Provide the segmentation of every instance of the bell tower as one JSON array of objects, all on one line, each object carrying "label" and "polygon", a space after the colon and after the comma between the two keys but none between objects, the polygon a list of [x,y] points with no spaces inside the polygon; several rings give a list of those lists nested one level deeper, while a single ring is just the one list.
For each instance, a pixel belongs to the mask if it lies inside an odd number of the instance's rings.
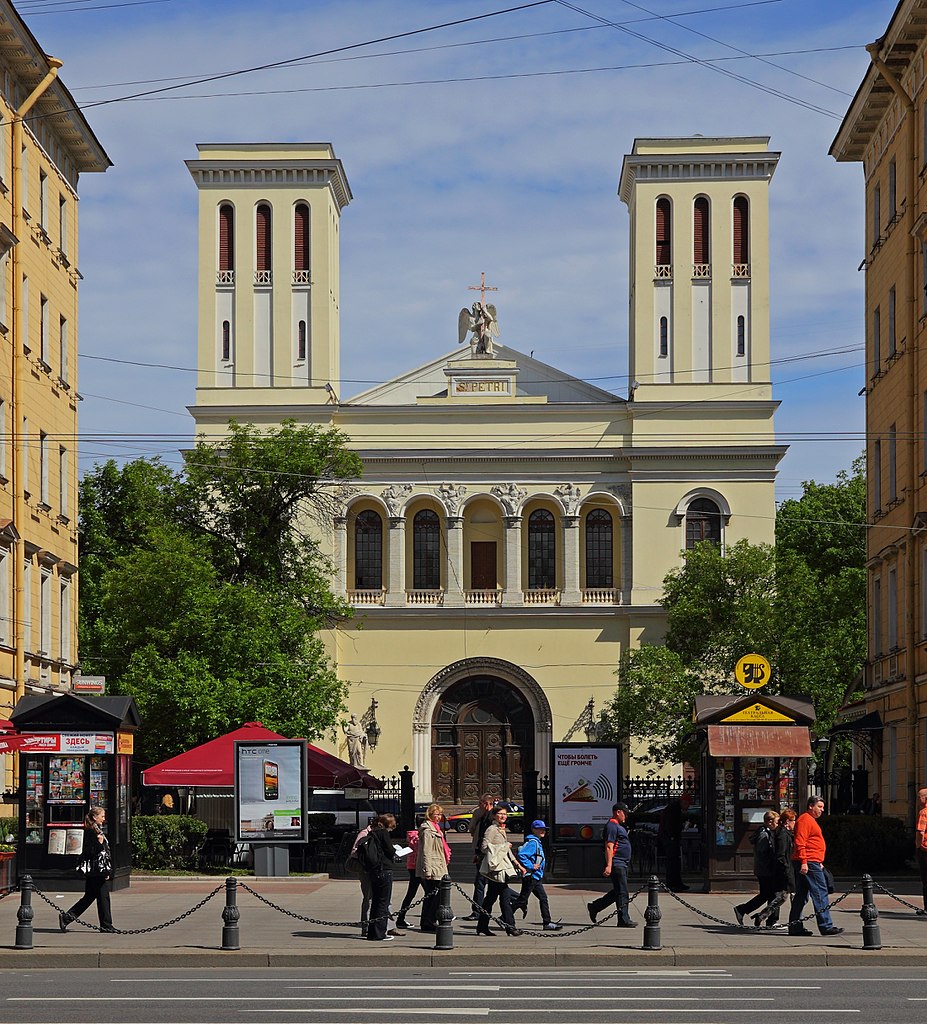
[{"label": "bell tower", "polygon": [[630,208],[630,298],[629,331],[630,380],[634,402],[721,397],[748,382],[759,386],[750,398],[767,398],[770,385],[768,187],[780,155],[768,150],[769,137],[695,138],[638,138],[623,163],[618,196]]},{"label": "bell tower", "polygon": [[328,143],[198,144],[198,159],[185,162],[199,190],[198,319],[198,375],[195,414],[198,421],[207,408],[258,405],[323,404],[340,389],[339,284],[339,231],[341,211],[352,198],[343,167]]}]

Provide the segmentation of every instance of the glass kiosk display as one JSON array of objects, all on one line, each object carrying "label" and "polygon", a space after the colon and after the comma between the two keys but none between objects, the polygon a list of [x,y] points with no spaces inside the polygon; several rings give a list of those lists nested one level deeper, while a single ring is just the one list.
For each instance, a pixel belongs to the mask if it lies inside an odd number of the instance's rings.
[{"label": "glass kiosk display", "polygon": [[83,878],[75,870],[83,847],[84,821],[91,806],[101,806],[106,812],[105,830],[113,857],[113,890],[129,885],[131,846],[129,833],[131,758],[138,718],[133,699],[122,697],[86,697],[69,694],[52,698],[23,697],[12,714],[19,732],[32,738],[20,751],[20,825],[18,873],[31,875],[40,887],[52,880],[58,889],[83,889]]}]

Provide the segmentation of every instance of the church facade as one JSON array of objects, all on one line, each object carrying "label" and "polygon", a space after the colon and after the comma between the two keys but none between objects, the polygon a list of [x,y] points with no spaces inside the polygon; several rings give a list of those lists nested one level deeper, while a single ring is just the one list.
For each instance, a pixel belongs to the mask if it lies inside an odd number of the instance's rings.
[{"label": "church facade", "polygon": [[[505,345],[505,315],[501,338],[480,338],[349,399],[339,399],[338,221],[352,196],[343,167],[328,144],[203,146],[188,166],[200,194],[198,385],[193,413],[197,434],[221,440],[230,418],[270,427],[286,420],[339,427],[364,461],[364,477],[338,487],[339,511],[322,538],[337,570],[334,584],[356,611],[326,638],[340,677],[350,683],[349,712],[375,712],[381,735],[366,764],[377,774],[413,767],[418,799],[470,804],[485,790],[517,801],[526,768],[548,772],[549,745],[575,732],[591,699],[598,708],[613,695],[622,652],[663,637],[662,580],[695,542],[773,541],[775,473],[785,449],[775,443],[769,364],[768,189],[778,158],[764,138],[637,139],[622,165],[618,194],[630,212],[630,385],[627,398],[605,391]],[[633,770],[633,746],[624,766]]]}]

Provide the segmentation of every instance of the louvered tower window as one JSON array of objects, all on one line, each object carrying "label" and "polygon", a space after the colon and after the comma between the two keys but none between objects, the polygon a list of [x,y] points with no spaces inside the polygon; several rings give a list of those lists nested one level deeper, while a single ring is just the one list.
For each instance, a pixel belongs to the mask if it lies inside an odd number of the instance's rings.
[{"label": "louvered tower window", "polygon": [[704,197],[700,197],[695,200],[693,215],[693,262],[697,265],[707,265],[710,261],[710,213],[708,200]]},{"label": "louvered tower window", "polygon": [[232,273],[234,269],[234,210],[230,204],[223,204],[219,210],[219,273]]},{"label": "louvered tower window", "polygon": [[749,264],[749,210],[747,198],[743,196],[738,196],[734,199],[733,208],[733,264]]},{"label": "louvered tower window", "polygon": [[668,266],[672,264],[671,225],[671,206],[669,198],[663,197],[658,200],[656,206],[656,235],[655,239],[656,257],[656,266]]},{"label": "louvered tower window", "polygon": [[300,203],[295,206],[294,215],[294,260],[293,269],[296,274],[307,273],[310,269],[310,235],[309,206],[304,203]]},{"label": "louvered tower window", "polygon": [[271,269],[272,247],[272,216],[269,204],[262,203],[257,206],[256,213],[256,261],[255,266],[257,283],[269,283]]}]

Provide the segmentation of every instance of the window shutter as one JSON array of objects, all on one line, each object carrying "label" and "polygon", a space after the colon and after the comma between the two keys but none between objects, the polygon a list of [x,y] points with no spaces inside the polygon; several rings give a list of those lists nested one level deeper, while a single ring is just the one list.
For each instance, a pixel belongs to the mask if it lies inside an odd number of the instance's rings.
[{"label": "window shutter", "polygon": [[656,212],[656,264],[662,266],[672,265],[671,237],[671,209],[669,199],[662,198],[657,201]]},{"label": "window shutter", "polygon": [[701,197],[695,200],[694,212],[693,263],[698,264],[705,264],[709,262],[709,207],[707,199]]},{"label": "window shutter", "polygon": [[257,207],[256,216],[256,271],[270,271],[271,243],[271,210],[267,204],[262,204]]},{"label": "window shutter", "polygon": [[229,205],[222,205],[219,212],[219,270],[225,272],[234,270],[234,250],[233,229],[234,225],[233,208]]},{"label": "window shutter", "polygon": [[309,209],[307,205],[300,203],[295,208],[294,236],[295,240],[294,265],[294,271],[309,271],[309,241],[310,237],[309,218]]},{"label": "window shutter", "polygon": [[734,199],[733,210],[733,263],[738,264],[747,264],[749,260],[749,246],[748,237],[749,220],[747,199],[741,195]]}]

